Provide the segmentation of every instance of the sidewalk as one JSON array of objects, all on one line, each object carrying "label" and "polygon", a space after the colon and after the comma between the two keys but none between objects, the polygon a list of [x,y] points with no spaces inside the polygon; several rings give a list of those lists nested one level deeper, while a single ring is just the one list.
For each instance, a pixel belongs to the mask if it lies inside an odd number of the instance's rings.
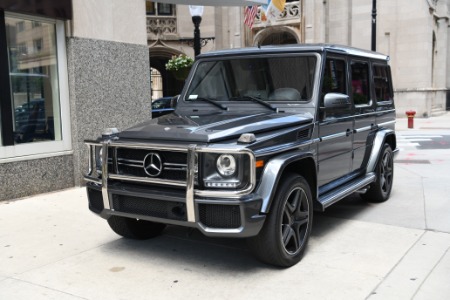
[{"label": "sidewalk", "polygon": [[406,130],[410,131],[417,130],[426,130],[447,131],[450,135],[450,110],[443,115],[435,117],[424,118],[414,117],[414,124],[413,129],[408,129],[408,120],[406,116],[403,118],[397,118],[396,123],[396,130],[402,131]]},{"label": "sidewalk", "polygon": [[[310,243],[304,258],[298,265],[288,269],[276,269],[262,264],[255,260],[247,250],[244,240],[212,239],[204,237],[196,230],[169,226],[160,237],[146,241],[125,240],[113,233],[104,220],[88,211],[85,188],[76,188],[0,203],[0,299],[183,299],[312,299],[450,299],[450,149],[429,150],[401,144],[400,160],[411,158],[408,163],[395,162],[394,188],[390,200],[380,204],[370,204],[362,201],[358,195],[353,195],[331,207],[323,213],[316,213]],[[450,113],[443,116],[424,119],[415,118],[415,129],[407,129],[407,118],[397,120],[399,140],[408,135],[450,134]]]}]

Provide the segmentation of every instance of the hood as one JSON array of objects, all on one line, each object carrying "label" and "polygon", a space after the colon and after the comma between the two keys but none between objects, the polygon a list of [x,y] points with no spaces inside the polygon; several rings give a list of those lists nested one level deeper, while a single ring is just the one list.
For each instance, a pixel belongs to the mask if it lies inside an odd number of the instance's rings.
[{"label": "hood", "polygon": [[242,113],[226,113],[213,113],[205,115],[179,115],[174,113],[157,118],[140,124],[123,131],[118,134],[119,138],[130,139],[157,140],[164,140],[169,141],[206,143],[211,142],[217,142],[234,138],[238,138],[243,133],[256,133],[304,124],[311,123],[313,118],[308,115],[280,113],[273,112],[267,113],[244,114]]}]

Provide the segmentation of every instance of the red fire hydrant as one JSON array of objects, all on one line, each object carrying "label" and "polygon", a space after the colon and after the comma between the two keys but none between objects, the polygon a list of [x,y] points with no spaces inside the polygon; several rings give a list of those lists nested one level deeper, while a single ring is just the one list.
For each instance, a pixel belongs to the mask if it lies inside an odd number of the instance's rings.
[{"label": "red fire hydrant", "polygon": [[408,119],[408,128],[414,128],[414,117],[416,113],[416,111],[412,110],[408,110],[407,112],[406,110],[406,114]]}]

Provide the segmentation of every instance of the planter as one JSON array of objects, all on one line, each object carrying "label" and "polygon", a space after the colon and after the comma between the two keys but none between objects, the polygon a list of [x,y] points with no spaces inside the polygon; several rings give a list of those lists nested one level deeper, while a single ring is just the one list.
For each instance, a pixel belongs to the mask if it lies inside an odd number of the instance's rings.
[{"label": "planter", "polygon": [[178,70],[172,71],[172,73],[177,80],[184,81],[188,76],[191,68],[189,67],[185,68],[183,68]]}]

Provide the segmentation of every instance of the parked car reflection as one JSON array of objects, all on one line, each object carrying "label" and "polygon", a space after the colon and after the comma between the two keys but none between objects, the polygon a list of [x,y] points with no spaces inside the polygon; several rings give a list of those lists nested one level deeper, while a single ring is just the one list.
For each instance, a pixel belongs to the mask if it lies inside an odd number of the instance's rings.
[{"label": "parked car reflection", "polygon": [[40,139],[49,140],[47,139],[53,140],[54,138],[53,118],[49,117],[46,121],[45,99],[41,98],[34,99],[15,108],[15,141],[18,143],[32,142],[35,138]]},{"label": "parked car reflection", "polygon": [[176,107],[178,98],[178,94],[177,96],[164,97],[160,98],[157,99],[152,102],[152,118],[156,118],[170,113],[174,111]]}]

